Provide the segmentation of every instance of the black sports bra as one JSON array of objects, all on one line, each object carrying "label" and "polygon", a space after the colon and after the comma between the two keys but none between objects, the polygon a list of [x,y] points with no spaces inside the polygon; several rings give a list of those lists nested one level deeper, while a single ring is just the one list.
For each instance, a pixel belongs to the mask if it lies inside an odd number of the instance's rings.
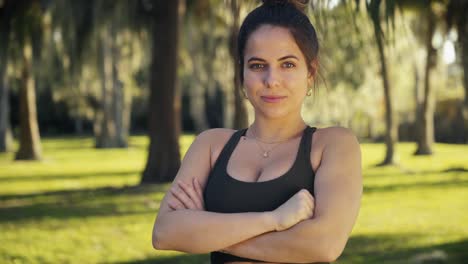
[{"label": "black sports bra", "polygon": [[[219,156],[212,170],[209,175],[204,191],[204,196],[205,208],[207,211],[223,213],[256,212],[272,211],[281,205],[300,190],[305,188],[314,196],[314,183],[315,175],[310,162],[311,143],[312,135],[316,130],[316,128],[307,126],[304,130],[295,160],[291,168],[284,174],[274,179],[260,182],[247,182],[238,180],[227,174],[227,165],[229,160],[241,137],[245,135],[247,129],[239,130],[234,133],[224,147]],[[215,264],[235,261],[264,262],[262,261],[244,258],[220,252],[210,252],[211,263]]]}]

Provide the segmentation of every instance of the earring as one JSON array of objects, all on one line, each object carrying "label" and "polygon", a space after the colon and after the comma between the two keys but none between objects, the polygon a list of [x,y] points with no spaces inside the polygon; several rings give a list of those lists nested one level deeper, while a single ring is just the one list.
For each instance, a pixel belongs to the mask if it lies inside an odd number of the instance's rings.
[{"label": "earring", "polygon": [[311,96],[312,94],[312,88],[308,89],[308,90],[306,94],[307,96]]}]

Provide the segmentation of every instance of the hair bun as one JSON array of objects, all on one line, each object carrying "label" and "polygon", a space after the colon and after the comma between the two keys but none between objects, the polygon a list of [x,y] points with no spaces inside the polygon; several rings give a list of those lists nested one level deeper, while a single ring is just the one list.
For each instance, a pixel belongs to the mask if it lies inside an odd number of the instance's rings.
[{"label": "hair bun", "polygon": [[309,0],[262,0],[263,4],[268,5],[274,5],[287,4],[291,4],[299,10],[304,13],[305,13],[309,2]]}]

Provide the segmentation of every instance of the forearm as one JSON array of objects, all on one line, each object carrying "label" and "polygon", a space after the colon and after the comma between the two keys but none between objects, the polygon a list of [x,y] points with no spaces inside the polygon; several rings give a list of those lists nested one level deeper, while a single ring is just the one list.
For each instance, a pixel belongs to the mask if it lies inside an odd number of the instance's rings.
[{"label": "forearm", "polygon": [[153,243],[156,249],[160,249],[175,250],[190,253],[206,253],[222,249],[253,237],[275,230],[275,226],[274,221],[270,213],[242,213],[226,214],[194,210],[177,210],[165,214],[157,219],[153,230]]},{"label": "forearm", "polygon": [[279,232],[271,232],[252,238],[229,247],[224,250],[230,254],[246,258],[260,260],[268,262],[306,263],[324,262],[333,261],[337,256],[335,248],[340,248],[338,244],[332,245],[329,237],[321,226],[319,222],[312,219],[300,222],[291,228],[287,230]]}]

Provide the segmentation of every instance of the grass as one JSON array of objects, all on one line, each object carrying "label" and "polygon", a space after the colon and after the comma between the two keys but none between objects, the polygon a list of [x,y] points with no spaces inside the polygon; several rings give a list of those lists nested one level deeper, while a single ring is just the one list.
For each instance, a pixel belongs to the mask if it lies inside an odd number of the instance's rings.
[{"label": "grass", "polygon": [[[191,255],[170,251],[154,251],[150,241],[152,225],[161,200],[168,185],[138,187],[139,176],[144,166],[148,141],[144,136],[131,137],[129,149],[98,150],[93,148],[92,138],[48,138],[43,140],[44,160],[40,162],[13,162],[13,153],[0,153],[0,263],[209,263],[208,255]],[[375,167],[383,157],[384,146],[380,144],[363,144],[364,192],[360,214],[350,240],[338,263],[419,263],[425,258],[438,262],[430,263],[468,263],[468,253],[468,146],[439,144],[434,145],[435,155],[428,157],[412,156],[415,146],[409,143],[400,143],[397,148],[401,167]],[[182,152],[186,151],[193,137],[184,135],[181,139]]]}]

